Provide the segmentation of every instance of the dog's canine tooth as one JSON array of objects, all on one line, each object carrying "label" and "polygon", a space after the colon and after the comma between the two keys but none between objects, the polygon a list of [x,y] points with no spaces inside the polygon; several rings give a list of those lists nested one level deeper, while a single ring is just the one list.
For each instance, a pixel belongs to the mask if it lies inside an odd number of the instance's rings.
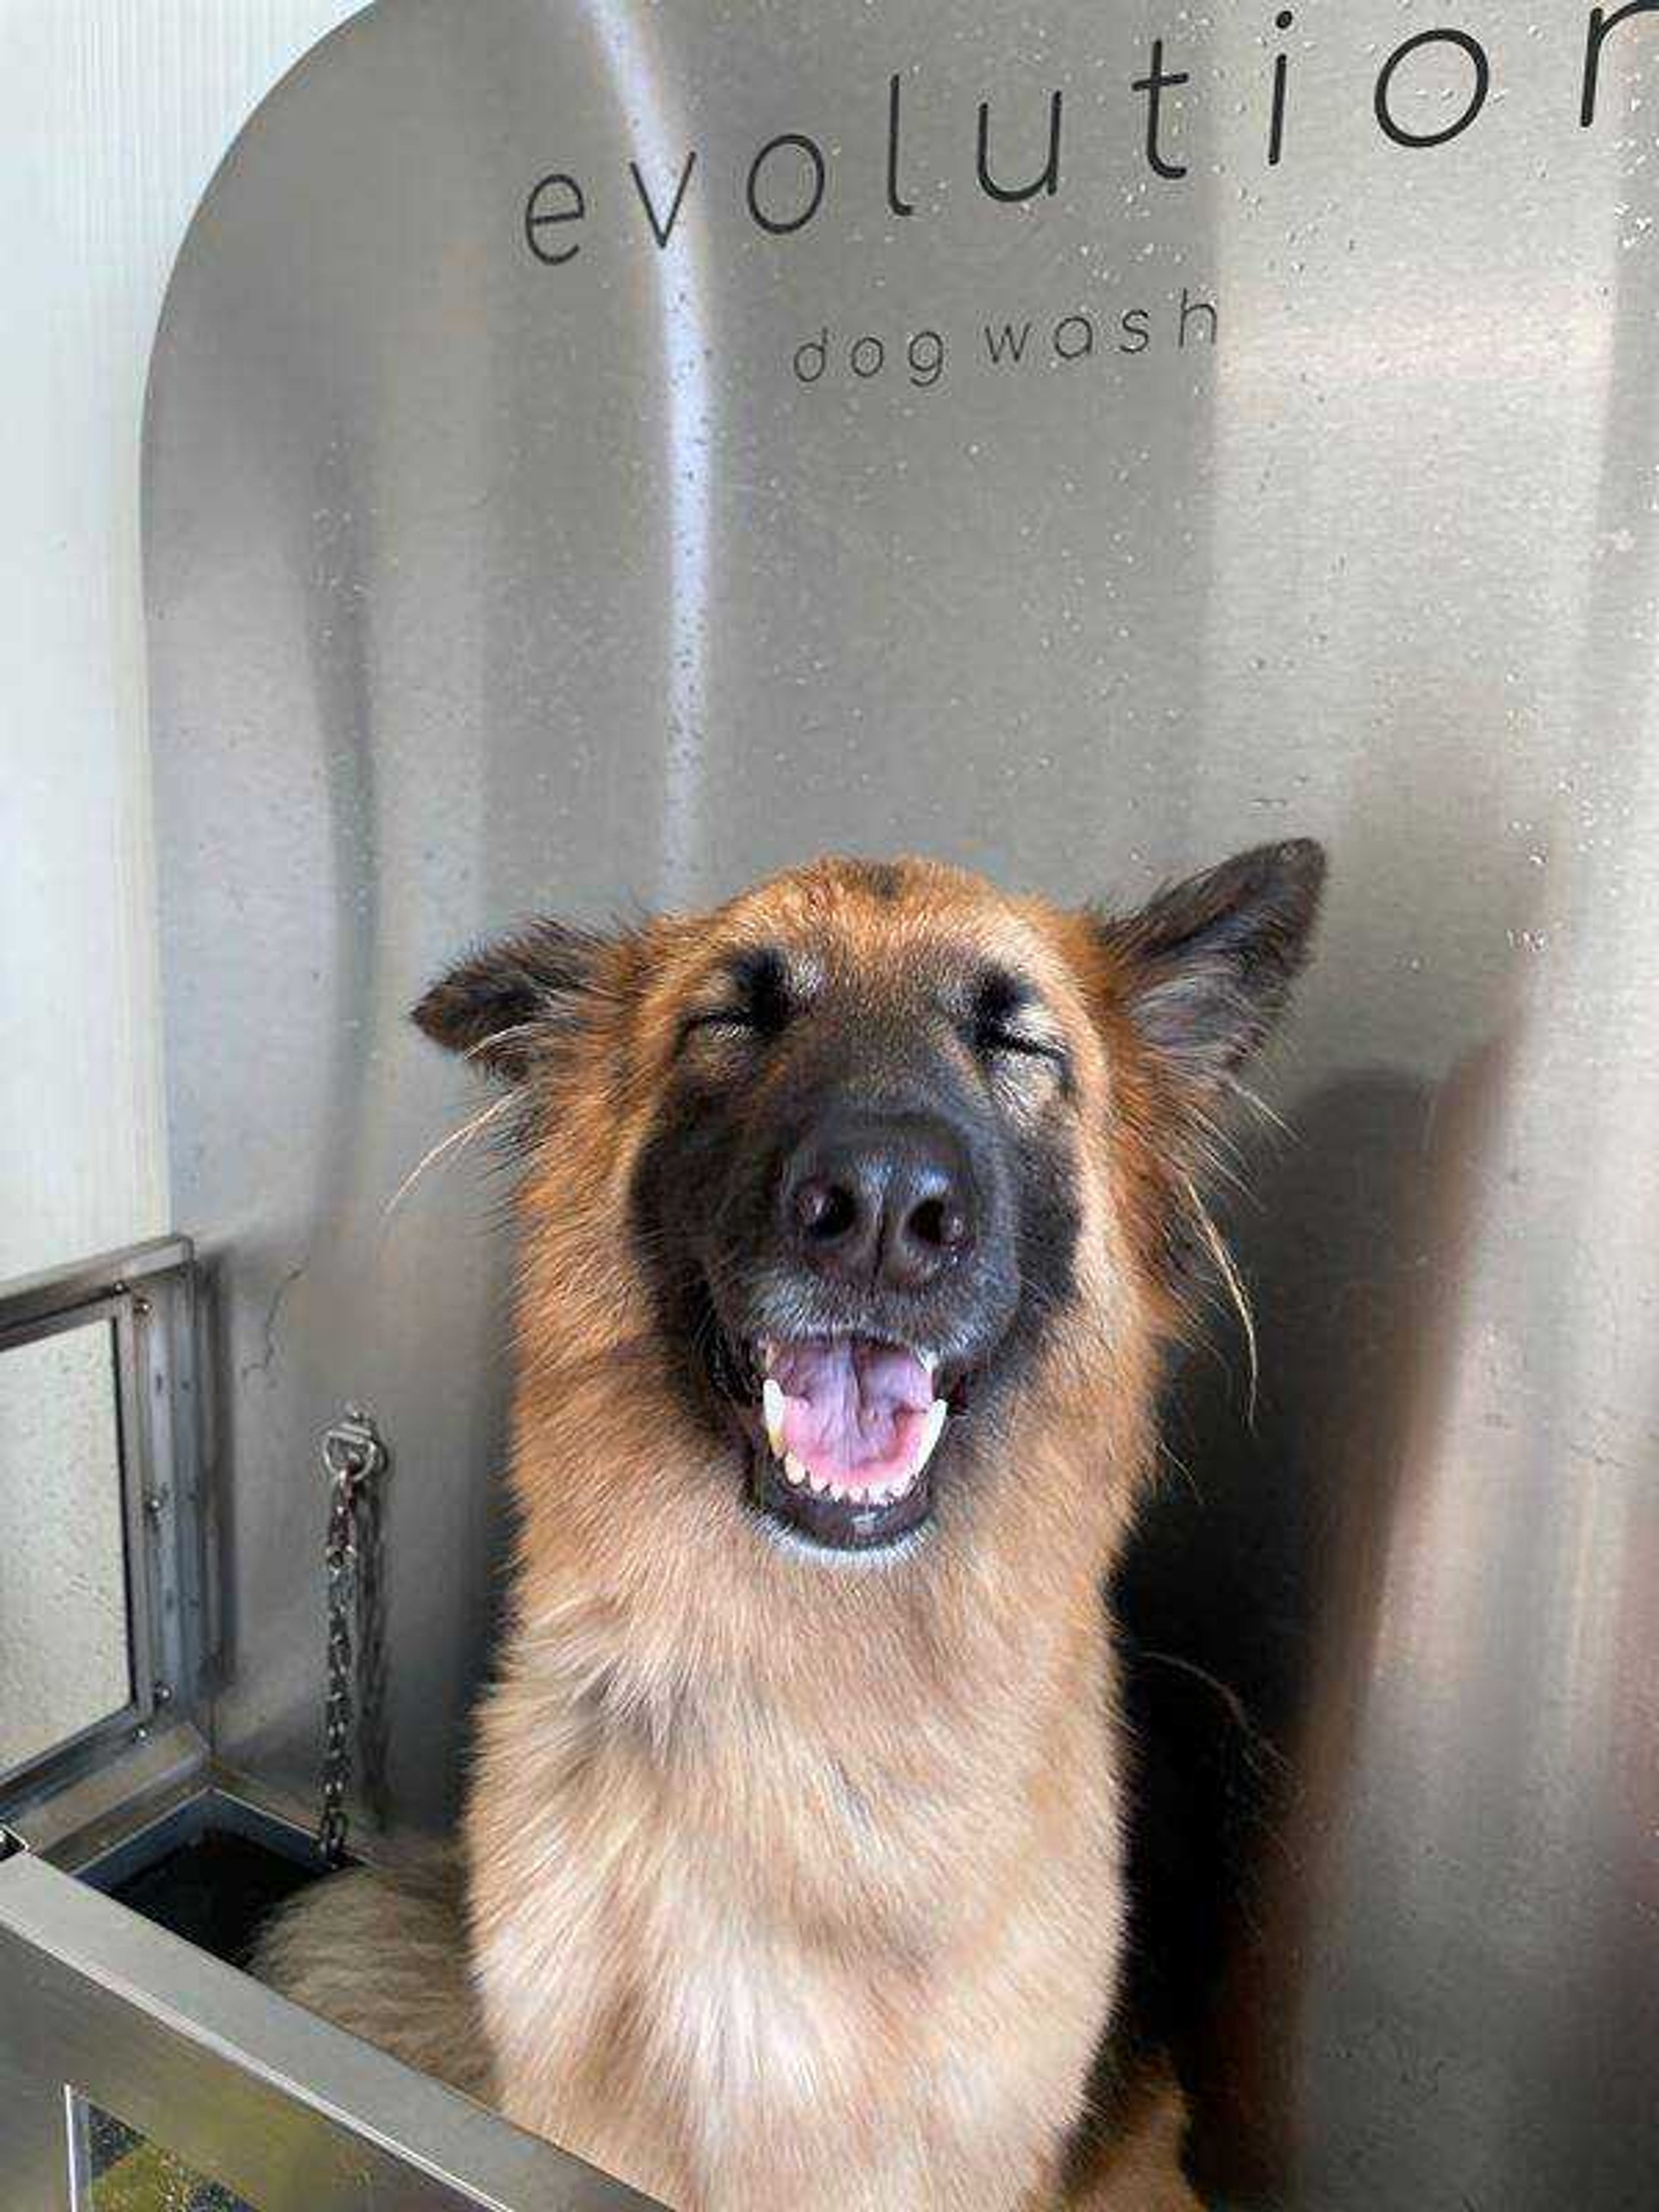
[{"label": "dog's canine tooth", "polygon": [[805,1486],[809,1480],[808,1471],[803,1463],[793,1454],[787,1454],[784,1459],[784,1469],[787,1478],[791,1484],[798,1487]]},{"label": "dog's canine tooth", "polygon": [[942,1399],[935,1399],[930,1407],[924,1424],[920,1450],[912,1472],[912,1480],[920,1474],[927,1464],[943,1431],[949,1412],[948,1402]]},{"label": "dog's canine tooth", "polygon": [[781,1458],[785,1455],[784,1429],[786,1401],[781,1386],[769,1375],[764,1382],[763,1393],[763,1416],[768,1439],[775,1456]]}]

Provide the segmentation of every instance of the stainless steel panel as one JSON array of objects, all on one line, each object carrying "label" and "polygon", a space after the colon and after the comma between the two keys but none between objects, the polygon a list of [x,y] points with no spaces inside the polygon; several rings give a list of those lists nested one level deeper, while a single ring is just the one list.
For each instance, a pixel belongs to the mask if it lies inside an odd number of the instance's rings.
[{"label": "stainless steel panel", "polygon": [[70,2212],[86,2200],[70,2184],[78,2099],[88,2099],[264,2212],[364,2212],[388,2204],[404,2212],[652,2212],[647,2201],[325,2023],[25,1854],[0,1863],[0,2197],[9,2212]]},{"label": "stainless steel panel", "polygon": [[[348,1396],[372,1404],[398,1454],[387,1513],[393,1802],[416,1824],[442,1816],[489,1618],[504,1358],[500,1189],[477,1142],[392,1194],[475,1098],[406,1029],[402,1009],[458,942],[539,903],[580,914],[707,896],[822,847],[926,847],[1063,894],[1121,893],[1280,829],[1327,836],[1336,871],[1322,957],[1269,1088],[1296,1141],[1254,1148],[1234,1235],[1256,1290],[1264,1370],[1258,1416],[1200,1360],[1182,1395],[1177,1480],[1129,1579],[1139,1639],[1243,1702],[1287,1765],[1212,1926],[1211,2156],[1236,2192],[1310,2208],[1645,2206],[1659,2197],[1659,1759],[1656,1080],[1656,578],[1659,9],[1630,10],[1607,31],[1590,125],[1583,122],[1588,9],[1464,0],[1455,42],[1425,0],[1272,9],[1064,2],[1040,11],[623,0],[382,0],[317,52],[260,112],[218,179],[182,258],[157,353],[149,432],[147,527],[176,1203],[217,1256],[229,1674],[220,1747],[285,1786],[313,1776],[321,1638],[315,1433]],[[823,204],[793,234],[764,230],[744,204],[757,152],[791,131],[823,150]],[[975,180],[976,111],[988,99],[994,178],[1038,179],[1053,89],[1065,98],[1057,189],[1005,205]],[[756,197],[775,222],[813,186],[811,151],[784,146],[763,162]],[[1146,157],[1149,52],[1169,70],[1154,172]],[[984,328],[1031,319],[1023,361],[991,362]],[[1269,164],[1278,56],[1286,57],[1281,160]],[[889,205],[890,80],[898,76],[902,142]]]}]

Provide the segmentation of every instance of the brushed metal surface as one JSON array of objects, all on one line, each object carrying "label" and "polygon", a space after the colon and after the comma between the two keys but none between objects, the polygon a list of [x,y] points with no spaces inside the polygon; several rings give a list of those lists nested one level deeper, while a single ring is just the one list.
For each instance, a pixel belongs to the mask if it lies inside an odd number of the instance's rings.
[{"label": "brushed metal surface", "polygon": [[77,2102],[87,2099],[263,2212],[653,2212],[653,2203],[291,2003],[26,1852],[0,1864],[0,2197],[9,2212],[76,2212],[88,2199],[71,2182],[70,2134]]},{"label": "brushed metal surface", "polygon": [[[315,1436],[348,1396],[372,1405],[398,1455],[388,1511],[393,1802],[417,1826],[444,1815],[492,1603],[508,1262],[484,1143],[459,1148],[387,1212],[410,1169],[481,1099],[406,1028],[403,1009],[459,942],[539,904],[579,915],[712,895],[821,848],[926,848],[1062,895],[1119,894],[1282,830],[1328,839],[1335,878],[1321,957],[1266,1085],[1296,1140],[1252,1145],[1232,1231],[1256,1294],[1263,1378],[1252,1431],[1238,1350],[1193,1364],[1175,1418],[1182,1460],[1127,1583],[1148,1682],[1219,1683],[1272,1742],[1243,1757],[1272,1820],[1235,1821],[1196,2018],[1208,2065],[1206,2158],[1234,2197],[1310,2208],[1650,2206],[1659,2194],[1659,1402],[1656,795],[1659,10],[1608,27],[1585,127],[1586,9],[1464,0],[1455,41],[1426,3],[1266,8],[720,5],[719,0],[383,0],[316,50],[240,138],[196,222],[170,296],[151,388],[145,517],[178,1224],[216,1255],[228,1674],[218,1713],[220,1753],[287,1787],[313,1776],[321,1640]],[[979,102],[995,183],[1040,182],[1053,91],[1065,99],[1056,190],[1005,204],[975,178]],[[991,361],[983,328],[1030,318],[1023,359]],[[1171,84],[1147,146],[1152,40]]]}]

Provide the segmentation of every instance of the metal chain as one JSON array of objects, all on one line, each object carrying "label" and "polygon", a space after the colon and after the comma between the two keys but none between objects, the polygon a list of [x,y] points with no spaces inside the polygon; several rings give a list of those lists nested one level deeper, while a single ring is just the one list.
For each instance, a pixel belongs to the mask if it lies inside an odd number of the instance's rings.
[{"label": "metal chain", "polygon": [[337,1867],[345,1858],[349,1815],[344,1803],[352,1769],[353,1628],[362,1575],[378,1588],[377,1564],[368,1559],[362,1547],[372,1542],[378,1525],[376,1516],[362,1510],[371,1496],[374,1481],[387,1465],[387,1450],[371,1418],[356,1407],[348,1407],[343,1418],[327,1431],[321,1442],[321,1461],[331,1489],[325,1551],[326,1632],[323,1762],[317,1850],[326,1866]]}]

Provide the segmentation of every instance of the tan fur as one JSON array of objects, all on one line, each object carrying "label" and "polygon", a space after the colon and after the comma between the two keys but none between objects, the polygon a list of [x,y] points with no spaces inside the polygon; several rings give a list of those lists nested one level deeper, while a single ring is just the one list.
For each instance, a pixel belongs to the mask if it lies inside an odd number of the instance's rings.
[{"label": "tan fur", "polygon": [[[353,1878],[301,1904],[265,1954],[278,1984],[418,2063],[494,2096],[505,2113],[685,2212],[1043,2212],[1061,2202],[1058,2177],[1115,1986],[1124,1915],[1114,1652],[1100,1594],[1149,1459],[1159,1349],[1175,1319],[1153,1258],[1173,1154],[1164,1080],[1131,1032],[1112,952],[1074,918],[931,864],[905,863],[901,896],[877,896],[856,866],[823,862],[695,921],[656,923],[617,945],[574,1049],[542,1075],[554,1132],[525,1180],[512,1484],[521,1519],[510,1632],[483,1711],[465,1833],[468,1978],[432,1898]],[[829,1566],[792,1559],[752,1532],[728,1453],[683,1410],[626,1226],[630,1177],[668,1070],[677,1025],[725,944],[775,939],[894,994],[941,946],[1014,961],[1035,975],[1066,1032],[1079,1083],[1071,1138],[1083,1210],[1079,1295],[983,1451],[1018,1454],[1017,1470],[941,1507],[926,1547],[900,1566]],[[1080,2212],[1168,2212],[1195,2203],[1179,2178],[1180,2100],[1167,2083],[1146,2094],[1070,2203]]]},{"label": "tan fur", "polygon": [[1098,2147],[1061,2201],[1067,2212],[1204,2212],[1183,2175],[1180,2159],[1188,2122],[1185,2100],[1172,2076],[1162,2067],[1151,2069],[1135,2084],[1115,2113],[1110,2136]]},{"label": "tan fur", "polygon": [[[470,1979],[460,1867],[445,1859],[423,1868],[360,1869],[335,1877],[276,1917],[260,1947],[255,1971],[296,2002],[387,2050],[403,2062],[485,2103],[499,2103],[480,2007]],[[1182,2174],[1180,2160],[1187,2122],[1185,2101],[1173,2079],[1159,2069],[1138,2085],[1113,2113],[1110,2129],[1068,2183],[1050,2176],[1024,2200],[1020,2212],[1204,2212]]]},{"label": "tan fur", "polygon": [[453,1861],[435,1859],[428,1866],[410,1866],[396,1872],[356,1869],[319,1884],[275,1919],[264,1933],[254,1966],[259,1976],[305,2006],[483,2102],[496,2101],[489,2054],[470,1978],[462,1917],[462,1870]]}]

